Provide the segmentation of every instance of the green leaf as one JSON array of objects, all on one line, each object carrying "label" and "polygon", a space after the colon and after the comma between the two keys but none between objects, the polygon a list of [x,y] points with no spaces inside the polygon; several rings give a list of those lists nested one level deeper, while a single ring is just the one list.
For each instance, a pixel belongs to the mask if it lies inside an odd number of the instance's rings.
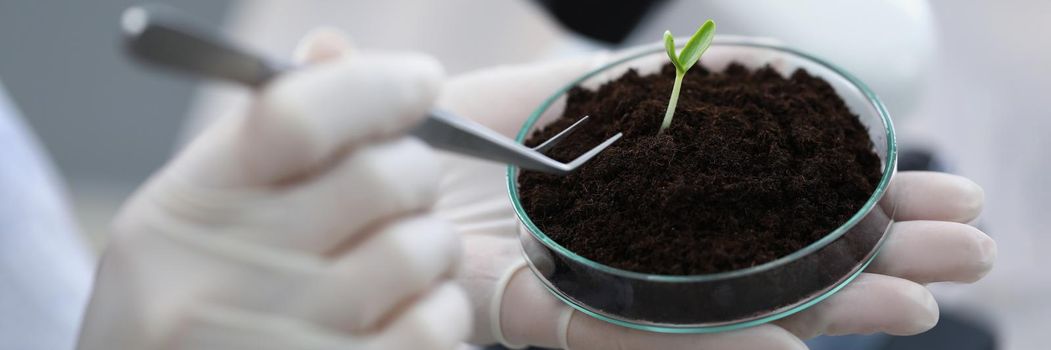
[{"label": "green leaf", "polygon": [[665,47],[670,60],[679,72],[683,70],[675,51],[674,37],[670,31],[666,31],[664,34]]},{"label": "green leaf", "polygon": [[[693,35],[684,46],[679,55],[677,60],[678,64],[677,68],[684,72],[689,69],[695,64],[710,45],[714,36],[715,28],[715,23],[708,19]],[[667,46],[668,41],[667,36],[671,34],[667,32],[665,40]]]}]

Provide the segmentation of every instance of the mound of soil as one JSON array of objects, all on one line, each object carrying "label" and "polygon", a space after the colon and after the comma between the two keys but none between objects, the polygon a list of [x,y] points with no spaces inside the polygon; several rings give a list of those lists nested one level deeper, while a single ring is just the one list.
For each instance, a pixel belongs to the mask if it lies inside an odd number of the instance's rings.
[{"label": "mound of soil", "polygon": [[787,79],[768,67],[753,71],[735,63],[720,73],[709,72],[699,65],[688,71],[671,127],[658,136],[676,71],[669,63],[657,74],[641,76],[633,70],[593,91],[576,88],[568,93],[567,108],[559,120],[532,135],[527,144],[536,145],[588,114],[591,121],[548,154],[557,159],[568,161],[619,131],[625,136],[577,172],[562,176],[526,171],[518,178],[523,205],[532,220],[555,241],[578,254],[604,264],[632,271],[670,275],[705,274],[746,268],[777,259],[813,243],[849,219],[866,202],[881,178],[880,163],[866,130],[828,83],[799,69]]}]

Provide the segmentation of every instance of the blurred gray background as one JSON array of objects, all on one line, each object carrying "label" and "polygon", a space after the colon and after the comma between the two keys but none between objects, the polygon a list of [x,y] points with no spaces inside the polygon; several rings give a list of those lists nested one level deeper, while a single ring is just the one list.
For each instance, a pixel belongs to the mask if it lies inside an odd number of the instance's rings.
[{"label": "blurred gray background", "polygon": [[[88,1],[36,0],[30,1],[0,0],[0,79],[24,116],[43,142],[73,193],[81,221],[91,225],[93,231],[107,220],[118,202],[170,157],[178,130],[182,128],[195,86],[193,81],[152,74],[126,60],[120,51],[118,20],[122,10],[137,2],[129,0],[96,0]],[[195,0],[165,1],[197,14],[210,23],[220,24],[232,2],[226,1]]]},{"label": "blurred gray background", "polygon": [[[175,130],[181,128],[194,86],[191,81],[148,74],[125,59],[120,50],[118,22],[122,10],[137,1],[125,0],[62,1],[54,0],[26,1],[3,0],[0,6],[0,76],[13,98],[52,154],[62,172],[74,187],[82,185],[109,185],[121,187],[142,181],[152,170],[164,162],[171,150]],[[229,5],[226,1],[195,0],[167,1],[188,10],[215,24],[220,23]]]}]

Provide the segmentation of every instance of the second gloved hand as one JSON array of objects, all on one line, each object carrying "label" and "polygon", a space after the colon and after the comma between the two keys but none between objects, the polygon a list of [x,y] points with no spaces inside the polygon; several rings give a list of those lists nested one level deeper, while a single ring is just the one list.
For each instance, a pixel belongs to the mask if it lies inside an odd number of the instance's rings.
[{"label": "second gloved hand", "polygon": [[460,243],[451,226],[428,213],[437,195],[439,168],[433,153],[422,142],[402,134],[422,118],[437,96],[443,72],[435,60],[419,55],[344,54],[341,42],[321,33],[308,44],[305,56],[322,62],[285,74],[258,91],[249,112],[218,120],[134,195],[121,212],[104,255],[79,344],[81,350],[147,349],[452,349],[465,338],[471,320],[462,290],[448,280],[458,266]]},{"label": "second gloved hand", "polygon": [[[529,345],[575,349],[806,349],[802,340],[823,334],[835,335],[880,332],[898,335],[917,334],[933,327],[938,318],[938,305],[923,284],[942,281],[972,282],[982,277],[991,267],[996,255],[996,244],[982,232],[965,224],[979,214],[983,198],[982,189],[965,178],[939,173],[899,173],[884,201],[897,204],[896,222],[879,257],[869,269],[835,295],[802,312],[776,322],[736,331],[711,334],[660,334],[625,328],[594,319],[573,309],[556,299],[526,267],[517,236],[517,220],[506,194],[505,165],[487,163],[451,154],[443,154],[445,168],[437,213],[455,223],[465,242],[464,271],[458,279],[471,296],[476,321],[470,341],[477,344],[502,343],[513,348]],[[538,65],[494,68],[467,74],[447,82],[439,105],[469,118],[473,118],[511,138],[536,106],[564,84],[611,59],[597,56]]]}]

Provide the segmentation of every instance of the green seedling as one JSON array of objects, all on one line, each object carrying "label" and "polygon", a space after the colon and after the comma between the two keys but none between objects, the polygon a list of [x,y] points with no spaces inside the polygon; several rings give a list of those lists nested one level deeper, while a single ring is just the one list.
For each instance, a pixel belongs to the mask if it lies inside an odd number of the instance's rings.
[{"label": "green seedling", "polygon": [[702,54],[705,52],[710,45],[714,36],[715,24],[712,20],[706,20],[688,40],[681,51],[676,56],[674,38],[669,30],[664,33],[664,40],[667,53],[676,70],[676,75],[667,110],[658,133],[663,133],[671,124],[677,103],[683,78],[688,70],[697,63]]}]

